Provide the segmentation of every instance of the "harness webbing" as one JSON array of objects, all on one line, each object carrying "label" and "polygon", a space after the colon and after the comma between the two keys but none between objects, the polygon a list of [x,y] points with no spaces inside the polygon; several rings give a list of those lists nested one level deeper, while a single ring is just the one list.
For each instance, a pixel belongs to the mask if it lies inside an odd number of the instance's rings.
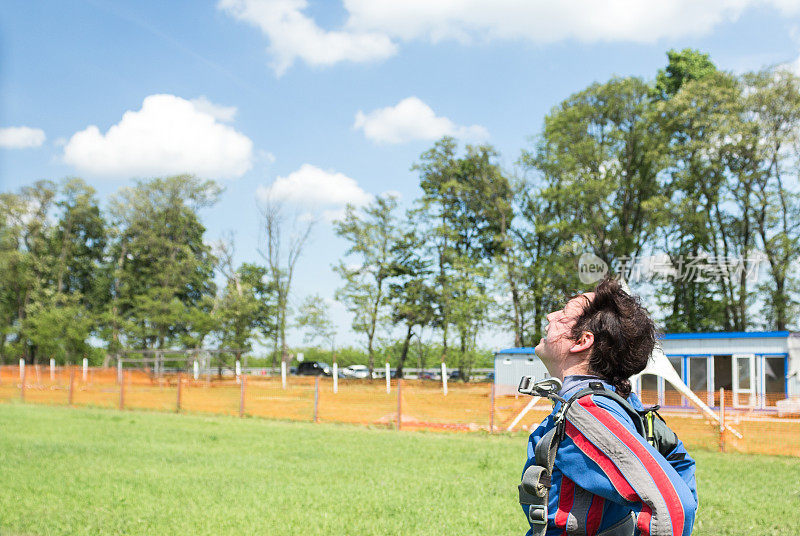
[{"label": "harness webbing", "polygon": [[[644,423],[638,412],[625,400],[614,392],[605,390],[602,386],[593,385],[580,391],[567,401],[557,394],[556,381],[560,389],[560,382],[551,378],[542,382],[542,388],[537,390],[537,385],[530,387],[533,391],[556,402],[561,402],[562,406],[554,417],[555,426],[546,433],[535,446],[534,454],[535,464],[527,467],[523,474],[521,482],[518,487],[520,504],[528,506],[528,519],[532,527],[530,536],[545,536],[547,530],[549,494],[552,483],[552,473],[559,445],[564,436],[567,413],[574,402],[584,396],[591,394],[597,394],[611,398],[618,402],[632,418],[639,432],[643,435],[645,430]],[[597,536],[633,536],[635,524],[633,513],[602,532]]]}]

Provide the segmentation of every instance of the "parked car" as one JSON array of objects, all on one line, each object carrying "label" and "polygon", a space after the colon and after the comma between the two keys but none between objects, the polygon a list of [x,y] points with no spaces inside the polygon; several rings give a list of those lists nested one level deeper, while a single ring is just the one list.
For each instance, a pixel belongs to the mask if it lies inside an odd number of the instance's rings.
[{"label": "parked car", "polygon": [[[374,369],[372,374],[372,378],[377,379],[385,379],[386,375],[386,369],[383,367]],[[390,369],[390,378],[392,379],[396,378],[397,370],[395,369]]]},{"label": "parked car", "polygon": [[422,380],[439,380],[441,375],[433,371],[426,371],[424,370],[418,373],[418,378]]},{"label": "parked car", "polygon": [[323,362],[306,361],[299,363],[297,369],[297,375],[306,375],[317,376],[321,375],[330,376],[332,375],[332,370],[330,365]]},{"label": "parked car", "polygon": [[369,370],[367,366],[363,365],[351,365],[340,370],[342,378],[350,378],[363,379],[369,377]]}]

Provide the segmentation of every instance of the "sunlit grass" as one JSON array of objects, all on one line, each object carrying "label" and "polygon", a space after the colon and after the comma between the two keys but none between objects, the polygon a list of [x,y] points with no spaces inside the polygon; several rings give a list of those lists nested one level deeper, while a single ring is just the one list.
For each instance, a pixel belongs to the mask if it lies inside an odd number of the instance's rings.
[{"label": "sunlit grass", "polygon": [[[251,418],[214,417],[9,404],[0,404],[0,533],[18,535],[97,534],[258,534],[281,535],[312,534],[340,535],[383,534],[524,534],[526,529],[515,492],[525,453],[525,437],[399,432],[345,425],[277,422]],[[695,535],[800,534],[797,505],[800,501],[800,459],[696,452],[702,506]]]}]

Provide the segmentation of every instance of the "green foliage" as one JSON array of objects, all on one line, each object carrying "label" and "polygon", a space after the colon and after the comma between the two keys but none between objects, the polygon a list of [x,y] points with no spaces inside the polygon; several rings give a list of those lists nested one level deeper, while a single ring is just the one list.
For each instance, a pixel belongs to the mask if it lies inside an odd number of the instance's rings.
[{"label": "green foliage", "polygon": [[0,224],[0,263],[4,284],[0,286],[0,359],[4,362],[13,353],[34,361],[55,357],[61,362],[75,359],[88,351],[88,339],[94,331],[108,297],[101,275],[106,236],[106,226],[100,212],[94,190],[79,179],[67,179],[58,186],[48,181],[40,181],[15,193],[0,194],[0,214],[5,215]]},{"label": "green foliage", "polygon": [[640,253],[645,240],[653,231],[653,214],[663,205],[657,175],[665,162],[660,134],[654,126],[654,117],[647,83],[637,78],[614,79],[604,84],[595,84],[565,100],[545,118],[545,126],[535,153],[524,155],[523,163],[542,174],[541,197],[555,213],[556,225],[569,231],[569,238],[577,241],[586,249],[610,264],[621,257]]},{"label": "green foliage", "polygon": [[40,358],[45,359],[54,358],[59,365],[78,362],[78,358],[84,356],[91,351],[88,339],[95,324],[95,319],[81,301],[81,293],[67,294],[56,294],[49,290],[43,290],[43,295],[29,304],[23,325],[31,343],[36,347]]},{"label": "green foliage", "polygon": [[357,209],[351,205],[347,206],[345,216],[335,224],[335,233],[349,242],[345,257],[354,257],[358,265],[350,266],[343,261],[333,268],[342,278],[345,285],[336,291],[336,296],[353,315],[352,329],[366,337],[369,370],[374,370],[374,343],[376,334],[384,323],[385,313],[388,298],[387,281],[392,275],[392,251],[399,239],[398,221],[395,212],[397,205],[397,199],[391,195],[378,196],[371,204],[361,209]]},{"label": "green foliage", "polygon": [[317,294],[312,296],[308,296],[299,309],[299,313],[296,320],[299,327],[305,329],[305,342],[310,343],[316,340],[335,351],[335,341],[336,331],[332,321],[329,315],[329,309],[323,298]]},{"label": "green foliage", "polygon": [[208,245],[203,240],[205,229],[200,222],[197,211],[214,203],[221,190],[212,181],[202,181],[190,176],[177,176],[164,179],[141,180],[133,187],[125,188],[112,200],[111,211],[115,228],[115,239],[110,248],[116,263],[113,277],[115,321],[114,331],[120,331],[128,347],[151,348],[165,348],[180,341],[182,335],[191,330],[188,320],[192,318],[188,311],[202,302],[203,296],[214,293],[213,273],[215,260]]},{"label": "green foliage", "polygon": [[683,84],[689,81],[702,79],[717,72],[717,69],[707,54],[694,49],[686,48],[681,51],[671,50],[667,52],[668,64],[665,68],[658,71],[655,84],[655,94],[662,99],[667,99],[677,94]]},{"label": "green foliage", "polygon": [[420,185],[424,192],[416,212],[417,232],[426,237],[426,252],[434,268],[433,287],[435,293],[433,326],[440,330],[442,343],[442,360],[448,360],[453,330],[457,338],[456,362],[464,375],[468,376],[473,363],[473,351],[479,331],[487,325],[493,302],[490,290],[494,257],[505,251],[505,232],[513,217],[511,206],[512,191],[510,183],[496,161],[497,153],[491,146],[467,146],[465,156],[457,156],[457,143],[451,138],[445,137],[424,153],[412,168],[420,174]]}]

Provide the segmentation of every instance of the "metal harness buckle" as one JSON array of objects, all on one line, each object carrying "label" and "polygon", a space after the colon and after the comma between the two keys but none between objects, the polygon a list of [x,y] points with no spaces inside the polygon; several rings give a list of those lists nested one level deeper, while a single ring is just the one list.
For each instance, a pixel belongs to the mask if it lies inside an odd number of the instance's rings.
[{"label": "metal harness buckle", "polygon": [[547,509],[546,505],[530,505],[528,513],[528,517],[531,524],[543,525],[547,524]]},{"label": "metal harness buckle", "polygon": [[561,389],[562,385],[561,381],[556,378],[548,378],[534,382],[534,378],[530,376],[523,376],[518,387],[518,391],[522,394],[533,395],[549,398],[557,393]]}]

